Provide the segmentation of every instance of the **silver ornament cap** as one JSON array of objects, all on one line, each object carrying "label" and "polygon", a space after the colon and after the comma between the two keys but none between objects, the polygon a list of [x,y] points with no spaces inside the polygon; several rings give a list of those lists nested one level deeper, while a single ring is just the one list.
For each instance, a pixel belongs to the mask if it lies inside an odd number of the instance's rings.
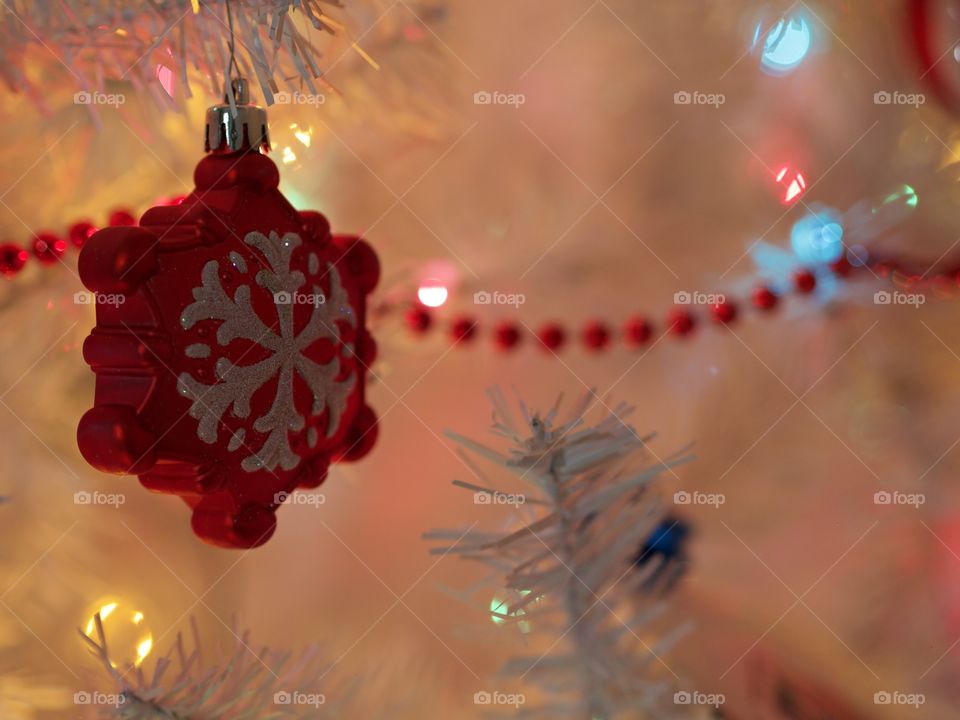
[{"label": "silver ornament cap", "polygon": [[233,96],[234,104],[230,104],[230,91],[226,92],[223,103],[211,107],[207,110],[206,121],[205,152],[232,152],[249,148],[270,152],[267,115],[264,109],[250,102],[249,85],[245,79],[239,78],[231,81],[230,89]]}]

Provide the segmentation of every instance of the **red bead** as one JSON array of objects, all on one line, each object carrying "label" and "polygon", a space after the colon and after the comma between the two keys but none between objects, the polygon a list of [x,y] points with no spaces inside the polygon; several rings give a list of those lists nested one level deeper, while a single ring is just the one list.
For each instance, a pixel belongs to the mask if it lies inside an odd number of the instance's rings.
[{"label": "red bead", "polygon": [[582,334],[582,341],[587,349],[597,351],[605,349],[609,343],[610,333],[606,325],[599,321],[594,320],[588,323],[584,328]]},{"label": "red bead", "polygon": [[625,344],[631,347],[638,347],[648,342],[652,334],[652,327],[648,320],[640,316],[635,316],[628,319],[625,323],[623,329],[623,336]]},{"label": "red bead", "polygon": [[130,211],[123,209],[117,209],[110,213],[108,220],[108,225],[112,227],[121,226],[133,226],[137,225],[137,219]]},{"label": "red bead", "polygon": [[406,312],[405,319],[406,325],[413,333],[418,335],[426,333],[432,325],[433,318],[427,310],[422,307],[416,306],[411,308]]},{"label": "red bead", "polygon": [[547,323],[540,328],[537,332],[537,337],[541,345],[541,349],[555,352],[561,349],[566,340],[566,334],[562,326],[556,323]]},{"label": "red bead", "polygon": [[679,307],[673,309],[668,315],[667,322],[670,332],[681,337],[689,335],[695,327],[696,323],[695,318],[688,310]]},{"label": "red bead", "polygon": [[44,265],[50,265],[56,263],[67,249],[67,244],[65,240],[59,238],[53,234],[52,233],[39,233],[34,237],[32,246],[33,252],[37,259]]},{"label": "red bead", "polygon": [[464,316],[456,319],[452,324],[450,330],[451,337],[456,344],[469,342],[475,336],[477,325],[477,321],[472,318]]},{"label": "red bead", "polygon": [[724,300],[715,304],[711,308],[711,313],[715,321],[722,324],[732,323],[736,319],[737,313],[737,306],[731,301]]},{"label": "red bead", "polygon": [[508,321],[504,321],[497,325],[494,335],[495,342],[498,348],[505,351],[511,350],[517,346],[522,338],[519,330],[516,325]]},{"label": "red bead", "polygon": [[831,269],[838,277],[847,277],[853,269],[852,266],[846,257],[841,257],[829,265]]},{"label": "red bead", "polygon": [[71,242],[74,246],[79,248],[83,246],[88,239],[96,232],[95,226],[91,222],[82,221],[71,225],[68,231],[68,236]]},{"label": "red bead", "polygon": [[751,301],[753,306],[761,310],[768,311],[774,309],[778,302],[778,296],[766,286],[759,286],[752,292]]},{"label": "red bead", "polygon": [[794,289],[801,294],[809,294],[816,288],[816,278],[814,274],[808,270],[802,269],[795,272],[793,276]]},{"label": "red bead", "polygon": [[0,244],[0,272],[4,275],[11,276],[19,272],[23,267],[29,258],[28,252],[24,249],[12,243]]}]

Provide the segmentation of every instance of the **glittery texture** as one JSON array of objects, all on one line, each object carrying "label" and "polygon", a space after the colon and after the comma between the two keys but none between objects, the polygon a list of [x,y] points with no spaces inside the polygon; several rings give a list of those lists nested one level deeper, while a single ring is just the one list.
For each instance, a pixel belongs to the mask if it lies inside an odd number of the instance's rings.
[{"label": "glittery texture", "polygon": [[[210,445],[218,440],[218,429],[228,408],[236,418],[249,418],[252,394],[276,377],[278,382],[270,410],[254,419],[251,428],[267,437],[258,448],[251,448],[242,429],[233,435],[227,448],[233,452],[242,447],[251,453],[240,464],[245,471],[295,469],[302,459],[291,446],[290,434],[304,430],[306,420],[295,407],[293,386],[296,373],[307,383],[313,395],[312,416],[328,411],[326,437],[334,436],[356,381],[355,372],[340,380],[340,360],[335,356],[325,364],[317,364],[303,353],[311,344],[324,339],[341,342],[337,321],[356,326],[356,316],[335,266],[328,263],[325,269],[331,286],[325,303],[315,303],[308,324],[297,334],[294,327],[294,303],[276,300],[282,292],[296,297],[307,282],[302,272],[291,269],[291,258],[303,241],[294,233],[264,235],[253,231],[245,236],[245,242],[262,254],[268,265],[256,273],[255,285],[273,296],[280,334],[268,327],[251,305],[252,285],[240,284],[231,300],[221,283],[218,262],[212,259],[203,268],[200,287],[193,289],[194,301],[182,312],[181,321],[186,330],[203,320],[221,320],[215,336],[222,347],[237,339],[249,340],[271,351],[270,357],[249,365],[237,365],[220,356],[216,363],[217,383],[204,384],[185,371],[179,376],[178,388],[192,403],[189,414],[198,420],[197,436]],[[245,274],[246,264],[231,257],[232,265]],[[313,283],[309,293],[320,296],[323,290]],[[195,358],[197,344],[188,347],[185,354]],[[316,444],[316,433],[308,433],[310,448]],[[349,352],[353,350],[352,344],[343,343]]]}]

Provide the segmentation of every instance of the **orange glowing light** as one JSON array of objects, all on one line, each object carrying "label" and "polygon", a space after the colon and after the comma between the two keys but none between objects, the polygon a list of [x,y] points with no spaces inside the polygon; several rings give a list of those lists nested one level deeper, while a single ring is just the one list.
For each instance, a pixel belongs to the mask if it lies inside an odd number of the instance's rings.
[{"label": "orange glowing light", "polygon": [[801,172],[792,170],[789,165],[783,165],[775,174],[775,181],[786,189],[783,191],[782,202],[785,204],[789,204],[800,197],[807,187],[807,182],[804,176]]}]

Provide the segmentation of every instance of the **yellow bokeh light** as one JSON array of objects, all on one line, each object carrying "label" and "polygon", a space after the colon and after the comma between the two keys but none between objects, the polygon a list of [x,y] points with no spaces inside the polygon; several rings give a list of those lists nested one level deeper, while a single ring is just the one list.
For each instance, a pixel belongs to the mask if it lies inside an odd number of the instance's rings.
[{"label": "yellow bokeh light", "polygon": [[114,667],[131,663],[138,667],[153,649],[153,634],[146,626],[144,613],[120,600],[109,599],[94,604],[85,627],[85,634],[96,639],[96,615],[99,615],[113,660]]},{"label": "yellow bokeh light", "polygon": [[283,148],[282,155],[282,162],[285,164],[289,164],[296,161],[297,158],[295,154],[289,146]]}]

